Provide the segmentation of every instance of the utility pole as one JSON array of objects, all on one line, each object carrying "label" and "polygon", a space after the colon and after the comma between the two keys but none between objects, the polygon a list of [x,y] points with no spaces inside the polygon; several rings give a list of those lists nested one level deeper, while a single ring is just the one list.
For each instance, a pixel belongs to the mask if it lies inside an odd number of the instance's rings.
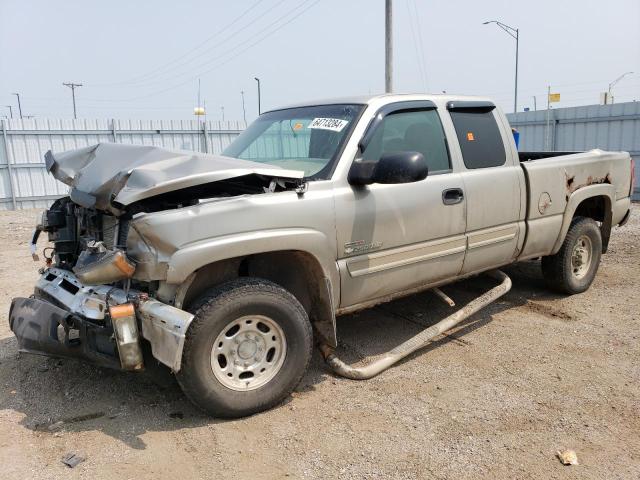
[{"label": "utility pole", "polygon": [[536,96],[533,96],[534,106],[534,111],[537,111],[537,101]]},{"label": "utility pole", "polygon": [[258,102],[258,115],[262,114],[261,113],[261,85],[260,80],[258,77],[254,77],[254,78],[257,82]]},{"label": "utility pole", "polygon": [[246,113],[245,104],[244,91],[241,91],[242,103],[243,115],[243,119],[246,126]]},{"label": "utility pole", "polygon": [[14,93],[12,94],[17,96],[17,99],[18,106],[20,118],[21,120],[23,117],[21,108],[20,97],[19,93]]},{"label": "utility pole", "polygon": [[385,0],[385,92],[390,94],[393,90],[393,33],[392,16],[393,4],[392,0]]},{"label": "utility pole", "polygon": [[13,119],[12,108],[12,106],[10,105],[6,105],[6,106],[9,110],[10,114],[10,118]]},{"label": "utility pole", "polygon": [[63,83],[63,85],[68,87],[71,88],[72,94],[73,105],[74,119],[77,119],[76,108],[75,92],[75,88],[80,87],[83,85],[81,84],[68,82],[70,83]]}]

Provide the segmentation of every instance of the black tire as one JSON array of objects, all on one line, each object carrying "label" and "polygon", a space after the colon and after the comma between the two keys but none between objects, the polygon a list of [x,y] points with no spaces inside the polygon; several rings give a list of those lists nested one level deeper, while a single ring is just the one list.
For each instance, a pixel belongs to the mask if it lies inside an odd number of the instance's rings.
[{"label": "black tire", "polygon": [[[593,219],[579,216],[573,219],[564,241],[559,251],[554,255],[543,257],[541,265],[544,278],[550,288],[560,293],[571,294],[581,293],[587,290],[593,281],[598,270],[602,251],[602,242],[601,233],[597,223]],[[572,257],[579,241],[584,242],[586,236],[590,242],[590,262],[587,270],[580,274],[576,273],[576,268],[572,261]]]},{"label": "black tire", "polygon": [[[216,417],[233,418],[245,416],[266,410],[282,402],[299,383],[308,366],[312,355],[313,341],[312,329],[306,311],[293,295],[275,283],[258,278],[242,278],[224,284],[210,290],[197,300],[190,308],[195,317],[187,332],[180,371],[176,374],[178,382],[188,398],[204,411]],[[283,331],[286,344],[284,359],[275,376],[263,385],[249,391],[238,391],[225,386],[214,374],[212,364],[212,354],[215,341],[230,324],[240,318],[252,315],[268,316]]]}]

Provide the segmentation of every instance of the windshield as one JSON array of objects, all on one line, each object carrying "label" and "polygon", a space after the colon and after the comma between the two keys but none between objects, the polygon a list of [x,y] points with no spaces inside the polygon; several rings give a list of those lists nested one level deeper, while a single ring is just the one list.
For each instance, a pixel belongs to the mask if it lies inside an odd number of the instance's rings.
[{"label": "windshield", "polygon": [[364,105],[338,104],[295,108],[264,113],[255,121],[223,151],[223,155],[272,165],[292,170],[302,170],[308,179],[329,179],[341,148],[351,132]]}]

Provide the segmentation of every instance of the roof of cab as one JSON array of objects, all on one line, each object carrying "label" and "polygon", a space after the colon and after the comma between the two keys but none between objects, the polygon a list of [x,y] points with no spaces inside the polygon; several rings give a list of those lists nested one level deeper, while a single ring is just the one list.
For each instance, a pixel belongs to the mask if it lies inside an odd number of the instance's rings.
[{"label": "roof of cab", "polygon": [[306,101],[271,109],[264,112],[289,109],[294,108],[315,106],[343,104],[351,104],[366,105],[379,102],[390,103],[397,101],[424,100],[455,101],[492,101],[490,98],[482,96],[456,95],[452,94],[404,93],[389,93],[385,94],[331,98]]}]

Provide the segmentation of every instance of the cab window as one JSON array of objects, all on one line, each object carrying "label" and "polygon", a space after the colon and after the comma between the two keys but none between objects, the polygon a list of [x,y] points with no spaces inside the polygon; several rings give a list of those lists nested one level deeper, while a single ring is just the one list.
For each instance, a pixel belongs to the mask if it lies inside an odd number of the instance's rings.
[{"label": "cab window", "polygon": [[506,154],[502,139],[493,111],[478,109],[467,109],[469,110],[451,111],[450,113],[461,149],[464,163],[468,169],[474,169],[501,166],[506,162]]},{"label": "cab window", "polygon": [[383,154],[410,151],[422,153],[427,161],[430,174],[434,173],[450,171],[451,167],[445,134],[436,109],[401,111],[389,114],[381,122],[363,153],[363,160],[378,161]]}]

